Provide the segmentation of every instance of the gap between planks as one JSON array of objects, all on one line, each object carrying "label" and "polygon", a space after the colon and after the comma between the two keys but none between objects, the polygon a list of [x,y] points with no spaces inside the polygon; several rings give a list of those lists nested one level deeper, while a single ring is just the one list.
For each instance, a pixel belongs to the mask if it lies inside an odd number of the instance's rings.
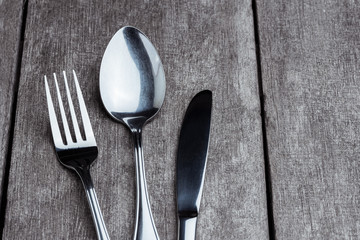
[{"label": "gap between planks", "polygon": [[273,200],[272,191],[271,172],[268,151],[268,146],[266,128],[266,114],[264,104],[265,106],[265,97],[263,92],[261,60],[260,46],[259,31],[258,21],[256,0],[252,0],[253,19],[254,31],[255,46],[257,69],[258,85],[259,93],[261,114],[262,128],[263,147],[264,155],[265,179],[266,183],[266,187],[267,209],[268,218],[269,240],[276,240],[275,233],[275,229],[273,211]]},{"label": "gap between planks", "polygon": [[11,108],[10,123],[9,137],[8,142],[9,142],[8,147],[6,154],[4,166],[4,173],[2,181],[3,181],[3,186],[0,205],[0,237],[2,238],[4,228],[5,224],[5,215],[7,203],[7,192],[8,188],[9,176],[11,161],[13,141],[15,124],[16,113],[19,84],[21,72],[21,68],[23,52],[24,40],[25,31],[28,5],[28,0],[24,0],[21,15],[20,29],[19,36],[18,46],[17,47],[16,68],[14,76],[14,86],[12,96]]}]

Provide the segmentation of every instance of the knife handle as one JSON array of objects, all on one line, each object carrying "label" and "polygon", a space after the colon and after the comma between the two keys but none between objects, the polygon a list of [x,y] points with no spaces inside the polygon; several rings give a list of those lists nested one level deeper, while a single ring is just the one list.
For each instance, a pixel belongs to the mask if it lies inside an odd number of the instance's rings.
[{"label": "knife handle", "polygon": [[195,240],[196,234],[196,229],[197,217],[179,217],[178,220],[178,240]]}]

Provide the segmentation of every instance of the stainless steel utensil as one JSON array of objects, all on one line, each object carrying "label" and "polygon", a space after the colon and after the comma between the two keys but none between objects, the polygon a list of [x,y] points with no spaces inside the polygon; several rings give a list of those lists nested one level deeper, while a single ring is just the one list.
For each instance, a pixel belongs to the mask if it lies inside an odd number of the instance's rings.
[{"label": "stainless steel utensil", "polygon": [[56,152],[59,161],[66,167],[75,171],[81,179],[83,184],[90,207],[96,230],[98,239],[105,240],[110,239],[108,235],[107,231],[99,205],[92,180],[90,174],[90,166],[96,158],[98,154],[98,150],[92,128],[75,71],[73,71],[73,75],[80,108],[81,116],[86,139],[82,138],[76,116],[65,72],[64,70],[63,74],[68,103],[76,139],[73,142],[67,120],[55,72],[54,74],[54,78],[59,106],[65,135],[65,143],[61,135],[55,111],[52,100],[46,75],[44,76],[46,93],[51,129]]},{"label": "stainless steel utensil", "polygon": [[212,103],[212,91],[205,90],[197,94],[190,103],[185,114],[181,129],[177,157],[177,200],[178,226],[178,240],[190,240],[195,239],[197,218],[198,217],[206,166],[209,140]]},{"label": "stainless steel utensil", "polygon": [[143,239],[150,240],[159,238],[154,222],[149,201],[146,181],[141,136],[143,127],[149,120],[155,116],[163,104],[165,93],[165,77],[163,67],[159,56],[156,50],[148,38],[136,28],[127,26],[120,29],[113,37],[106,48],[102,61],[100,71],[100,88],[101,98],[106,109],[111,116],[116,120],[126,125],[132,133],[135,145],[136,173],[136,222],[135,226],[134,239],[139,240]]}]

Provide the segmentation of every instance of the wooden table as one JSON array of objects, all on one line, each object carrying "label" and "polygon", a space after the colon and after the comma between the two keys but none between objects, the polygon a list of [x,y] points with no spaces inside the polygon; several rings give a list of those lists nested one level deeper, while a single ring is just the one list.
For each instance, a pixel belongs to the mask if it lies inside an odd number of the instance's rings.
[{"label": "wooden table", "polygon": [[196,239],[360,239],[360,14],[360,2],[355,0],[311,1],[259,0],[147,1],[136,0],[114,1],[44,1],[0,0],[0,141],[1,219],[2,239],[95,239],[96,235],[81,183],[75,174],[62,167],[56,159],[51,137],[45,95],[43,76],[76,69],[100,151],[99,156],[92,168],[92,175],[111,239],[131,239],[134,225],[135,182],[133,145],[128,129],[110,119],[101,103],[98,87],[100,62],[107,44],[116,31],[126,25],[136,26],[146,33],[158,50],[164,65],[167,82],[165,103],[159,114],[144,130],[143,140],[147,181],[154,218],[161,239],[176,239],[175,159],[181,122],[188,103],[197,92],[204,89],[212,89],[214,99],[211,142]]}]

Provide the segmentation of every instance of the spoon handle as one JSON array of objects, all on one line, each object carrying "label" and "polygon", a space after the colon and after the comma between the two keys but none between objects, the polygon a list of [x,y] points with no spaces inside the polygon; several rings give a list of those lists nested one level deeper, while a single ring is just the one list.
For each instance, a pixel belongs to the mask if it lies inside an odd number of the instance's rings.
[{"label": "spoon handle", "polygon": [[134,240],[159,240],[159,238],[154,222],[150,206],[145,175],[144,162],[142,143],[141,134],[141,129],[132,131],[135,145],[136,171],[136,220],[135,227]]}]

